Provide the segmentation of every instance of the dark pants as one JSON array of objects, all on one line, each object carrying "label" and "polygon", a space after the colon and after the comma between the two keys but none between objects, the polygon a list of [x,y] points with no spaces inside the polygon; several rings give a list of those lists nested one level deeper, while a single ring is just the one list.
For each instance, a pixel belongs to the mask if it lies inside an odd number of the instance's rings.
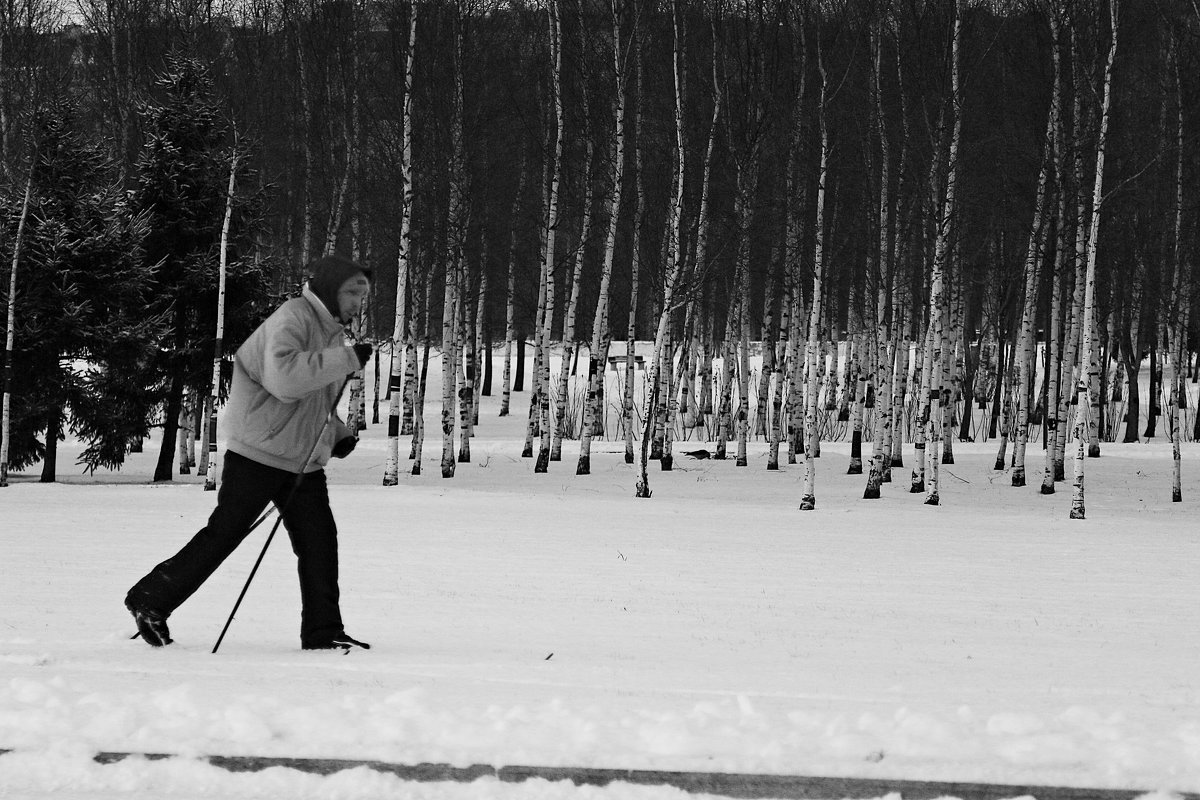
[{"label": "dark pants", "polygon": [[249,528],[270,502],[284,508],[283,520],[298,560],[302,606],[301,643],[315,642],[344,631],[339,608],[337,531],[329,503],[325,473],[321,471],[306,474],[288,503],[295,481],[295,474],[266,466],[232,452],[226,452],[217,505],[205,526],[178,553],[161,563],[129,590],[125,604],[157,612],[165,617],[190,597],[246,537]]}]

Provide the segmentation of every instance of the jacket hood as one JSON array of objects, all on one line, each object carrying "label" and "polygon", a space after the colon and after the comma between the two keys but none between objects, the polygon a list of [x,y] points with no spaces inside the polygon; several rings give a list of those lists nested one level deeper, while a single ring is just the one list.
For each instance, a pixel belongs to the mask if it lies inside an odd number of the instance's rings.
[{"label": "jacket hood", "polygon": [[328,255],[313,261],[309,267],[310,274],[309,287],[336,320],[342,321],[338,304],[338,293],[345,281],[360,274],[364,275],[369,281],[372,277],[372,270],[350,259],[337,255]]}]

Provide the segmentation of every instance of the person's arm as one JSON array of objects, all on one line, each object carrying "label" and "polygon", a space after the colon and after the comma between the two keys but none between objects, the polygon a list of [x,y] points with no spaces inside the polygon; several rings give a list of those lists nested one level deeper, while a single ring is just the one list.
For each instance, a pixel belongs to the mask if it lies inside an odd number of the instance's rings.
[{"label": "person's arm", "polygon": [[314,351],[303,350],[304,335],[303,324],[298,318],[288,315],[280,315],[266,322],[262,379],[261,383],[268,392],[283,402],[294,402],[345,377],[359,368],[359,360],[352,347],[341,345]]}]

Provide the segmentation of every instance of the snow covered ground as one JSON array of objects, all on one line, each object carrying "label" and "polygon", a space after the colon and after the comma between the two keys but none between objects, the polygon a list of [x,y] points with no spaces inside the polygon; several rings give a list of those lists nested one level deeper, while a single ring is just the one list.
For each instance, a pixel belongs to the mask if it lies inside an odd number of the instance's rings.
[{"label": "snow covered ground", "polygon": [[[1105,445],[1102,459],[1087,461],[1087,521],[1069,520],[1070,487],[1039,495],[1042,450],[1031,444],[1029,487],[1012,488],[1009,473],[993,471],[997,442],[957,444],[957,464],[943,468],[942,507],[907,492],[907,467],[876,501],[861,500],[865,477],[846,475],[848,443],[824,444],[814,512],[799,512],[802,466],[765,471],[765,444],[752,444],[749,467],[678,456],[671,473],[651,464],[651,499],[637,499],[620,442],[596,442],[591,476],[575,476],[576,442],[542,475],[520,456],[528,394],[514,394],[514,417],[496,418],[497,398],[486,398],[471,461],[443,480],[436,425],[431,421],[422,476],[381,487],[387,425],[371,425],[351,459],[330,466],[331,493],[340,528],[343,610],[349,632],[374,646],[348,655],[300,651],[298,592],[286,536],[278,535],[218,655],[209,653],[264,539],[260,529],[170,621],[177,644],[156,651],[137,641],[122,602],[125,588],[202,526],[214,500],[195,476],[151,486],[155,442],[117,474],[63,475],[60,484],[40,485],[33,469],[0,495],[0,750],[0,798],[117,798],[682,798],[670,787],[576,787],[567,782],[413,783],[362,768],[323,777],[280,768],[235,774],[192,759],[94,763],[96,752],[282,756],[420,763],[563,766],[797,774],[1200,791],[1200,540],[1194,507],[1200,496],[1200,445],[1185,445],[1183,503],[1170,503],[1171,452],[1167,443]],[[441,407],[432,385],[426,419],[434,421]]]}]

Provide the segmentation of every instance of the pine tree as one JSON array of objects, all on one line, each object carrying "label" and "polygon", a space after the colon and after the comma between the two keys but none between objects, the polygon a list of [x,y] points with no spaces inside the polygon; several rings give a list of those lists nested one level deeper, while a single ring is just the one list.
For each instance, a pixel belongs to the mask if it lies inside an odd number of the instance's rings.
[{"label": "pine tree", "polygon": [[[31,128],[35,157],[29,182],[29,206],[16,279],[9,463],[17,470],[41,461],[43,483],[57,479],[57,444],[70,431],[86,444],[79,461],[88,469],[120,467],[132,438],[146,435],[151,392],[136,378],[153,354],[152,344],[161,328],[161,316],[145,313],[152,286],[152,269],[145,264],[140,248],[148,232],[146,217],[132,212],[116,176],[115,166],[99,145],[86,139],[78,128],[74,104],[58,98],[34,111]],[[5,217],[13,229],[24,197],[5,198]]]},{"label": "pine tree", "polygon": [[[208,69],[194,59],[171,57],[157,83],[163,97],[145,102],[138,108],[146,134],[136,167],[136,185],[131,194],[134,209],[146,216],[151,230],[144,243],[148,262],[156,265],[156,294],[150,306],[152,313],[167,316],[168,331],[158,341],[157,353],[151,366],[162,411],[163,436],[154,481],[171,480],[179,417],[186,393],[194,387],[207,394],[211,376],[218,283],[219,249],[225,211],[232,126],[222,117]],[[243,198],[235,209],[230,238],[231,256],[227,274],[225,333],[226,353],[233,352],[270,308],[265,275],[268,264],[240,258],[257,224],[262,198],[256,195]],[[239,185],[255,185],[246,172],[237,176]]]}]

